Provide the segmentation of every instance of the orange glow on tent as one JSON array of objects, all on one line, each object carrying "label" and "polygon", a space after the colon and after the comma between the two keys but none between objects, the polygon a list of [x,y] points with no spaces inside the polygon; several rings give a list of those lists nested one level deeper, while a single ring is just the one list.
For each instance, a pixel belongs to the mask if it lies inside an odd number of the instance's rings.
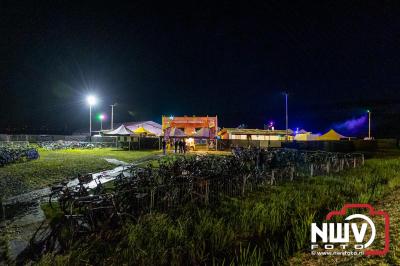
[{"label": "orange glow on tent", "polygon": [[208,128],[210,131],[210,138],[215,138],[218,126],[218,121],[217,116],[213,117],[208,116],[198,117],[194,116],[192,117],[186,116],[180,117],[176,117],[162,116],[162,128],[166,136],[167,134],[165,133],[171,131],[171,129],[175,128],[183,130],[184,134],[189,137],[194,136],[197,131],[201,128]]}]

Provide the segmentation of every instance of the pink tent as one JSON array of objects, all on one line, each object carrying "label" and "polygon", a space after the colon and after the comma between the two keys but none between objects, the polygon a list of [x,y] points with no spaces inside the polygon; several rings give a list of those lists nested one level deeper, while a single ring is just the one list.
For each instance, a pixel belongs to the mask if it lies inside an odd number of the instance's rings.
[{"label": "pink tent", "polygon": [[166,138],[171,137],[178,137],[178,138],[182,137],[186,137],[185,133],[180,129],[178,128],[167,128],[165,134],[165,136]]},{"label": "pink tent", "polygon": [[210,129],[208,128],[202,128],[200,129],[195,133],[193,137],[200,138],[210,138]]}]

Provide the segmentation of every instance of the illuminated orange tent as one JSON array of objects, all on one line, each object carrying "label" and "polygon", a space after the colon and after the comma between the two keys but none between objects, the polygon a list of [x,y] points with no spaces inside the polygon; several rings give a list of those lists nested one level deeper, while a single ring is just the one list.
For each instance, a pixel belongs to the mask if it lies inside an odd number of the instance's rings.
[{"label": "illuminated orange tent", "polygon": [[[218,121],[217,116],[213,117],[208,116],[200,117],[193,116],[193,117],[184,116],[182,117],[174,117],[162,116],[162,128],[164,133],[164,137],[167,138],[172,137],[169,133],[173,131],[174,127],[183,131],[185,136],[190,137],[196,137],[196,132],[202,129],[208,132],[209,130],[209,135],[203,138],[208,138],[213,139],[216,135],[218,125]],[[202,128],[208,129],[206,130]]]}]

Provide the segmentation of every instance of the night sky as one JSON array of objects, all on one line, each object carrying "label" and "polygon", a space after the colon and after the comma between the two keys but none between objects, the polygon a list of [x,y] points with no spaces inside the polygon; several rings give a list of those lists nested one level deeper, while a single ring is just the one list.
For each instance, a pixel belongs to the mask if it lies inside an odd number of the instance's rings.
[{"label": "night sky", "polygon": [[[229,1],[199,1],[171,2],[132,1],[125,5],[117,5],[115,1],[103,6],[99,1],[85,4],[81,1],[71,4],[66,1],[29,1],[27,5],[20,1],[0,1],[0,131],[4,133],[68,133],[88,127],[89,109],[84,99],[90,92],[101,98],[101,103],[94,108],[94,113],[105,112],[109,116],[111,104],[117,102],[115,110],[115,122],[146,120],[161,122],[161,115],[219,115],[219,126],[230,127],[246,124],[252,128],[260,128],[270,120],[275,120],[278,128],[284,128],[284,91],[289,91],[289,128],[297,127],[322,133],[332,127],[347,135],[363,136],[367,134],[365,115],[368,108],[373,112],[373,135],[379,137],[397,137],[400,129],[400,9],[396,1],[375,1],[289,1],[242,1],[241,5]],[[99,123],[94,121],[94,127],[99,127]]]}]

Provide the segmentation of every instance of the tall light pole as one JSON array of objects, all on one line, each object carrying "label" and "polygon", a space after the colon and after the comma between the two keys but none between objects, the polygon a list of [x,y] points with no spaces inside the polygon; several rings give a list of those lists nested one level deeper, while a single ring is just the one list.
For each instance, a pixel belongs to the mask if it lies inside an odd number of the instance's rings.
[{"label": "tall light pole", "polygon": [[109,106],[111,106],[111,130],[113,130],[113,110],[116,105],[117,107],[117,103],[115,103]]},{"label": "tall light pole", "polygon": [[284,92],[285,96],[285,112],[286,116],[285,114],[286,118],[286,133],[285,140],[288,141],[288,93],[286,92]]},{"label": "tall light pole", "polygon": [[92,106],[96,104],[97,100],[96,99],[93,95],[89,95],[86,100],[89,105],[89,128],[90,138],[92,134]]},{"label": "tall light pole", "polygon": [[369,110],[367,110],[368,116],[368,139],[371,140],[371,111]]}]

